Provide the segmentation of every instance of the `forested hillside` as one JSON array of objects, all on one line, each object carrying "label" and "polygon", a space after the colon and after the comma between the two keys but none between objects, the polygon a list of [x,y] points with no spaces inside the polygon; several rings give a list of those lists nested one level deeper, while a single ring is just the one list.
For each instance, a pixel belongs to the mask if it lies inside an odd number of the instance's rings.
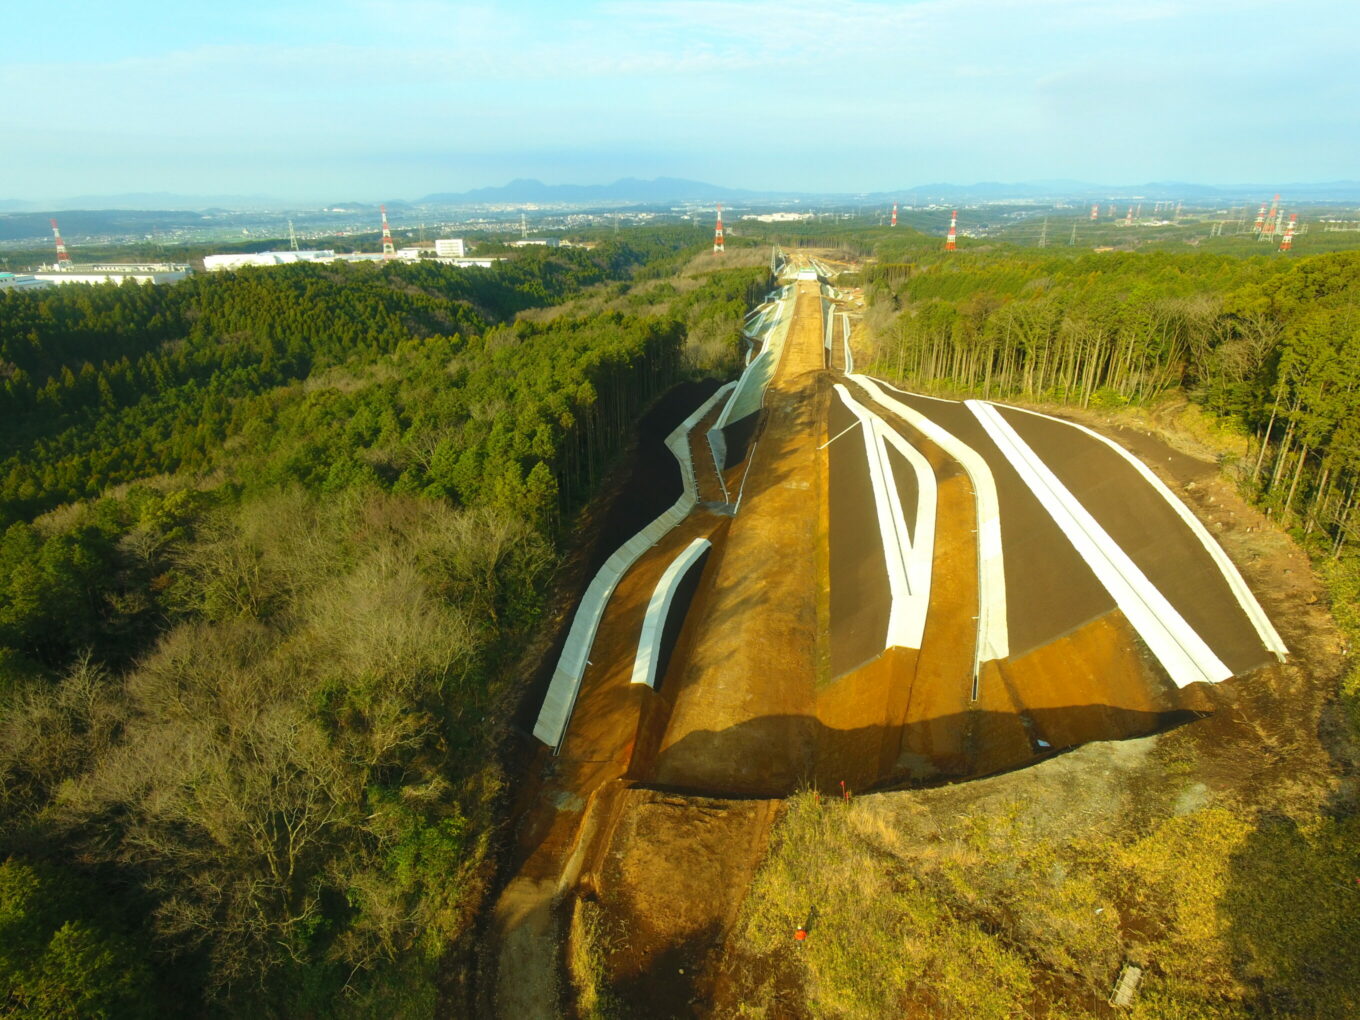
[{"label": "forested hillside", "polygon": [[[0,295],[0,870],[0,1012],[64,1015],[428,1015],[438,989],[440,963],[479,905],[503,782],[495,746],[499,725],[523,682],[511,668],[537,615],[568,526],[649,402],[679,380],[733,369],[741,313],[767,283],[764,269],[713,269],[640,312],[598,310],[644,277],[652,290],[690,256],[691,231],[640,231],[592,250],[533,250],[491,271],[419,265],[304,266],[197,277],[174,287],[107,286]],[[574,314],[516,321],[516,313],[599,292]]]},{"label": "forested hillside", "polygon": [[1360,252],[1344,252],[1297,259],[1155,254],[1095,254],[1047,258],[1003,252],[959,252],[956,258],[883,263],[871,270],[868,299],[878,341],[877,371],[923,389],[1095,407],[1148,404],[1181,392],[1248,438],[1250,446],[1234,470],[1251,495],[1328,561],[1342,613],[1360,590],[1360,516],[1356,507],[1360,473]]}]

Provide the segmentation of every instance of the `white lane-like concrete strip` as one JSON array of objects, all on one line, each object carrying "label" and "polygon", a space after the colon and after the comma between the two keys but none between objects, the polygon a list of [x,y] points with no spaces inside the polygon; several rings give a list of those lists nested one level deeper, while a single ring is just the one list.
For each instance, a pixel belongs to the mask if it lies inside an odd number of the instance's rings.
[{"label": "white lane-like concrete strip", "polygon": [[850,342],[851,328],[848,313],[842,313],[843,338],[844,350],[844,370],[846,374],[852,374],[854,371],[854,365]]},{"label": "white lane-like concrete strip", "polygon": [[[739,421],[763,408],[766,392],[777,371],[791,325],[792,312],[796,299],[796,292],[788,297],[781,297],[776,304],[776,314],[763,338],[760,352],[748,360],[717,420],[707,433],[707,441],[718,469],[720,482],[725,501],[734,505],[740,505],[741,492],[739,488],[735,502],[723,476],[727,466],[728,449],[724,430],[729,423]],[[745,472],[741,485],[744,489]]]},{"label": "white lane-like concrete strip", "polygon": [[671,563],[661,577],[648,603],[630,683],[641,683],[655,689],[663,636],[677,589],[681,581],[689,570],[712,545],[708,539],[699,538],[692,541]]},{"label": "white lane-like concrete strip", "polygon": [[731,423],[759,410],[763,404],[765,391],[774,374],[786,340],[791,319],[787,313],[786,302],[780,301],[760,353],[750,363],[739,378],[726,405],[710,432],[719,431]]},{"label": "white lane-like concrete strip", "polygon": [[744,332],[754,339],[760,339],[776,325],[785,308],[785,303],[782,293],[782,288],[778,288],[766,296],[765,300],[747,316]]},{"label": "white lane-like concrete strip", "polygon": [[665,443],[680,463],[684,491],[676,502],[613,553],[593,578],[578,606],[534,728],[534,736],[557,751],[561,746],[579,691],[590,652],[607,604],[620,580],[638,559],[686,517],[697,503],[697,485],[688,445],[688,434],[709,411],[732,390],[736,383],[728,383],[719,389],[668,436]]},{"label": "white lane-like concrete strip", "polygon": [[[929,564],[926,571],[926,583],[916,590],[911,583],[913,575],[919,583],[921,575],[919,562],[915,561],[904,514],[885,444],[885,437],[890,431],[874,413],[856,401],[843,384],[835,384],[835,392],[861,425],[889,587],[891,604],[884,647],[921,648],[929,594]],[[932,472],[929,494],[932,503],[935,495]],[[933,531],[934,505],[929,510]],[[918,535],[921,525],[919,513],[917,519]],[[923,497],[927,493],[918,486],[918,490]]]},{"label": "white lane-like concrete strip", "polygon": [[962,466],[972,485],[976,505],[979,597],[978,636],[974,657],[973,700],[977,699],[980,668],[982,662],[1006,658],[1009,654],[1006,608],[1007,595],[1000,525],[1000,508],[994,479],[984,458],[965,443],[913,407],[888,395],[878,381],[864,375],[855,374],[850,376],[874,401],[901,417],[939,447]]},{"label": "white lane-like concrete strip", "polygon": [[1055,421],[1074,428],[1103,443],[1118,454],[1136,470],[1154,490],[1158,492],[1193,533],[1217,566],[1244,613],[1255,628],[1264,646],[1282,662],[1288,654],[1287,647],[1233,562],[1202,523],[1147,465],[1115,441],[1081,424],[1027,409],[1006,405],[1008,409]]},{"label": "white lane-like concrete strip", "polygon": [[1071,542],[1179,688],[1195,682],[1219,682],[1231,676],[1231,671],[1047,466],[991,404],[971,399],[965,402],[1027,486]]},{"label": "white lane-like concrete strip", "polygon": [[[934,543],[938,499],[936,478],[932,467],[923,455],[895,430],[876,417],[876,425],[880,439],[891,445],[907,460],[915,475],[917,496],[915,526],[912,532],[903,532],[903,541],[909,544],[910,551],[906,559],[908,587],[914,602],[919,604],[919,610],[913,605],[913,612],[919,612],[919,633],[915,633],[916,643],[904,647],[919,648],[923,635],[933,569]],[[890,484],[890,490],[895,496],[898,490],[896,484]],[[895,476],[890,460],[885,459],[885,464]]]}]

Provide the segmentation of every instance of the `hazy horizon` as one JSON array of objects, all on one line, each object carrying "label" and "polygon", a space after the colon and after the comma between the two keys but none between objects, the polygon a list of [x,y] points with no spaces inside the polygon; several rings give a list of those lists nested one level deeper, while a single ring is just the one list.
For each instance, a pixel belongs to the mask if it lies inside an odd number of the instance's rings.
[{"label": "hazy horizon", "polygon": [[1094,183],[1324,181],[1353,178],[1360,150],[1360,81],[1349,55],[1357,13],[1315,0],[1282,6],[1262,0],[933,0],[823,4],[722,0],[618,0],[561,7],[538,0],[499,5],[428,0],[347,0],[266,4],[255,0],[205,10],[139,0],[113,6],[76,0],[56,8],[31,5],[7,13],[7,27],[23,56],[0,69],[8,101],[0,122],[19,155],[8,160],[0,197],[33,201],[129,193],[262,196],[283,201],[372,200],[464,191],[531,177],[549,184],[604,184],[622,177],[680,177],[741,189],[835,193],[873,192],[932,182],[1079,180]]},{"label": "hazy horizon", "polygon": [[[1360,176],[1348,179],[1303,181],[1193,181],[1178,179],[1121,182],[1044,180],[1000,181],[996,180],[914,181],[870,192],[777,190],[773,188],[731,188],[732,201],[740,202],[745,195],[773,197],[780,194],[809,198],[846,199],[859,195],[888,196],[900,194],[909,202],[911,193],[934,187],[958,189],[959,193],[987,188],[1054,189],[1046,197],[1080,200],[1092,192],[1108,189],[1110,198],[1131,198],[1135,189],[1147,187],[1169,189],[1179,185],[1205,192],[1204,201],[1220,201],[1240,195],[1253,197],[1282,189],[1295,193],[1291,200],[1310,203],[1336,201],[1332,198],[1299,197],[1298,190],[1354,185],[1354,193],[1346,196],[1345,201],[1360,200]],[[252,204],[277,208],[297,208],[354,205],[371,206],[381,203],[418,204],[430,197],[454,193],[449,189],[436,189],[420,195],[319,194],[297,197],[268,194],[198,194],[188,191],[132,192],[31,197],[0,194],[0,211],[33,211],[64,206],[67,210],[102,208],[151,211],[159,208],[178,209],[202,209],[214,204],[246,209]],[[562,188],[601,189],[628,179],[647,185],[660,180],[683,180],[719,191],[726,190],[722,181],[696,181],[671,175],[648,179],[624,178],[559,182]],[[466,192],[507,190],[517,183],[548,184],[535,178],[515,178],[507,181],[470,187]],[[108,206],[71,204],[75,202],[113,202]],[[1012,198],[1022,200],[1035,197],[1018,192]],[[967,201],[969,196],[960,193],[958,201]],[[981,201],[996,200],[989,195]],[[531,202],[528,198],[509,200]]]}]

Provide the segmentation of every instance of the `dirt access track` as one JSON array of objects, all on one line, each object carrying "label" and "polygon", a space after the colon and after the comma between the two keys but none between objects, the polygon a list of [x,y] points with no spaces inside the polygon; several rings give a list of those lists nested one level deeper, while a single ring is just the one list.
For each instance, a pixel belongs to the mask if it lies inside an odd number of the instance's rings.
[{"label": "dirt access track", "polygon": [[[855,361],[848,300],[797,258],[785,268],[784,320],[763,338],[766,356],[777,358],[753,435],[738,464],[718,464],[704,436],[723,409],[720,401],[690,430],[688,446],[699,504],[627,569],[603,607],[560,745],[541,752],[542,777],[521,801],[512,877],[493,916],[496,1016],[560,1016],[564,900],[570,893],[598,898],[629,934],[610,959],[611,980],[638,1008],[672,1002],[660,1015],[689,1015],[754,868],[779,799],[806,785],[834,794],[992,774],[1083,743],[1155,732],[1209,710],[1205,686],[1277,661],[1285,647],[1225,554],[1167,487],[1125,447],[1073,423],[1015,408],[921,397],[844,369]],[[668,567],[697,539],[711,543],[701,566],[664,598]],[[659,642],[655,687],[633,682],[640,654]]]}]

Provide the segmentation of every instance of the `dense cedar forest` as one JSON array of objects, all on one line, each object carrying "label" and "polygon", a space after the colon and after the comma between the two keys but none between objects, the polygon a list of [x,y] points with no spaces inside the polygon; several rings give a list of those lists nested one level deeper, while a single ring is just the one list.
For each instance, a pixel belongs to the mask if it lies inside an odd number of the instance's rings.
[{"label": "dense cedar forest", "polygon": [[[195,277],[172,287],[113,285],[0,294],[0,937],[0,1014],[87,1017],[171,1015],[429,1015],[442,979],[441,962],[482,901],[504,783],[494,744],[525,679],[513,674],[576,512],[590,496],[646,405],[677,381],[735,370],[740,317],[769,284],[766,269],[716,267],[681,275],[700,231],[640,229],[591,249],[532,249],[492,270],[413,265],[302,266]],[[565,314],[523,318],[518,313],[570,302]]]}]

